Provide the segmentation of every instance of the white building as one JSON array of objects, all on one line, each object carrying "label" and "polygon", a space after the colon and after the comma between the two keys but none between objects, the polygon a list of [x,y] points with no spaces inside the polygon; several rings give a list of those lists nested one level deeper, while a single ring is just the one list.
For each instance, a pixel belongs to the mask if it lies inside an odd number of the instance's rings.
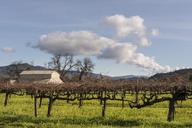
[{"label": "white building", "polygon": [[27,70],[22,72],[21,71],[20,78],[20,82],[27,83],[32,83],[30,82],[37,83],[53,84],[60,84],[64,82],[60,79],[60,76],[58,72],[51,70]]}]

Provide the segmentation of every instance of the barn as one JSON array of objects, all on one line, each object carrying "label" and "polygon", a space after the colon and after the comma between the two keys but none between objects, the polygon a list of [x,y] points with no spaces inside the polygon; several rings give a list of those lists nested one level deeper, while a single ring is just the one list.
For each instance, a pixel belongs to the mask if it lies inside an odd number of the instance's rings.
[{"label": "barn", "polygon": [[60,76],[58,72],[51,70],[27,70],[20,73],[20,82],[25,83],[37,83],[52,84],[60,84],[64,82],[60,79]]}]

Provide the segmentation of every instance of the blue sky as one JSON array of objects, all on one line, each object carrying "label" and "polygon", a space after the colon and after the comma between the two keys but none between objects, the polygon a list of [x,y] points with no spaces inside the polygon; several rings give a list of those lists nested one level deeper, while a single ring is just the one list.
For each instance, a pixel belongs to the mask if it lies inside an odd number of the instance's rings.
[{"label": "blue sky", "polygon": [[[149,29],[157,27],[160,32],[159,36],[153,37],[149,37],[153,44],[148,48],[143,47],[138,49],[138,51],[149,57],[154,57],[156,62],[162,65],[168,65],[172,67],[191,67],[192,63],[190,56],[192,53],[192,18],[191,14],[192,10],[192,0],[165,0],[161,1],[147,0],[97,0],[93,1],[89,0],[27,0],[0,0],[0,49],[7,48],[14,48],[14,53],[6,53],[1,50],[0,53],[0,64],[1,66],[9,64],[16,60],[22,60],[26,62],[34,61],[35,65],[43,65],[48,62],[51,55],[40,50],[31,48],[25,45],[29,42],[32,44],[37,44],[41,35],[53,32],[63,31],[64,32],[79,31],[84,30],[94,32],[98,35],[113,38],[114,31],[107,26],[105,26],[101,23],[103,18],[117,14],[129,17],[134,16],[139,16],[143,18],[145,26]],[[117,64],[114,60],[97,59],[97,57],[92,57],[93,60],[96,66],[94,72],[111,75],[126,75],[130,74],[145,75],[149,75],[151,72],[132,64]]]}]

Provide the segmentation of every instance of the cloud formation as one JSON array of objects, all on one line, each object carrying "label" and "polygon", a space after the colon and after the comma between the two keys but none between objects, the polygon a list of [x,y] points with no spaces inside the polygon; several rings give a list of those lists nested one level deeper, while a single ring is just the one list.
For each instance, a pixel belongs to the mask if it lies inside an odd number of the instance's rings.
[{"label": "cloud formation", "polygon": [[155,62],[154,58],[146,56],[144,54],[137,52],[138,47],[134,45],[127,43],[123,42],[125,43],[117,43],[111,46],[110,46],[104,50],[102,54],[97,57],[99,58],[110,59],[114,60],[118,63],[124,63],[136,65],[145,69],[151,70],[153,72],[168,72],[172,70],[170,66],[162,66],[156,62]]},{"label": "cloud formation", "polygon": [[64,54],[81,55],[96,55],[101,54],[102,50],[109,46],[115,43],[114,41],[108,38],[104,37],[100,37],[95,34],[95,33],[87,31],[76,31],[74,32],[68,32],[70,33],[64,32],[55,32],[46,34],[41,36],[39,42],[37,46],[40,50],[45,51],[49,53],[55,54],[59,54],[66,55]]},{"label": "cloud formation", "polygon": [[152,29],[151,31],[151,35],[155,36],[159,36],[160,34],[159,30],[157,29]]},{"label": "cloud formation", "polygon": [[13,53],[14,51],[14,49],[10,47],[5,47],[1,49],[1,51],[7,54]]},{"label": "cloud formation", "polygon": [[[147,69],[153,72],[167,72],[173,70],[168,66],[163,66],[157,63],[153,57],[145,56],[144,54],[137,51],[140,46],[132,42],[120,41],[111,39],[111,38],[100,36],[93,32],[87,31],[75,31],[71,32],[54,32],[46,34],[41,36],[38,43],[35,47],[39,49],[48,53],[55,54],[60,54],[64,55],[67,54],[78,55],[95,56],[99,59],[110,59],[115,61],[118,63],[124,63],[136,65],[145,69]],[[146,36],[146,28],[143,23],[144,20],[140,16],[135,16],[128,18],[122,15],[113,15],[115,16],[106,17],[105,20],[116,28],[118,35],[123,36],[127,36],[134,33],[141,41],[141,46],[149,46],[150,44]],[[156,31],[152,34],[157,35]],[[122,28],[125,27],[125,29]]]},{"label": "cloud formation", "polygon": [[117,30],[117,36],[120,37],[126,37],[130,35],[135,35],[138,39],[138,44],[142,46],[150,46],[151,44],[151,43],[147,37],[146,34],[147,36],[146,28],[144,24],[144,19],[139,16],[126,17],[123,15],[113,15],[115,16],[110,16],[105,18],[104,21],[104,23],[113,27]]},{"label": "cloud formation", "polygon": [[110,59],[114,60],[118,63],[124,63],[133,64],[143,68],[151,70],[155,72],[166,72],[170,70],[170,67],[164,67],[155,62],[155,60],[151,57],[145,56],[144,54],[140,53],[137,52],[138,47],[137,46],[127,42],[118,42],[108,38],[99,36],[94,33],[87,31],[80,31],[76,32],[72,32],[68,33],[64,32],[60,32],[50,33],[46,35],[42,35],[40,38],[38,45],[36,47],[43,51],[45,51],[52,54],[59,54],[86,55],[92,55],[97,57],[100,59]]}]

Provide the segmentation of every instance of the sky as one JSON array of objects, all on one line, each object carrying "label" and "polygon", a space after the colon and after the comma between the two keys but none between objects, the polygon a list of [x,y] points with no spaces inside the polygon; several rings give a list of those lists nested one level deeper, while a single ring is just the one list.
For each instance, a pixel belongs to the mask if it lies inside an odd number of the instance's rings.
[{"label": "sky", "polygon": [[64,54],[68,52],[74,54],[75,58],[91,57],[95,65],[94,72],[107,75],[118,76],[134,74],[135,75],[150,75],[157,72],[166,72],[181,68],[186,68],[191,67],[192,63],[190,56],[192,53],[192,13],[192,0],[163,0],[159,1],[149,0],[79,0],[6,0],[0,0],[0,66],[7,65],[15,61],[21,60],[28,63],[32,62],[36,65],[40,65],[44,66],[50,59],[52,54],[59,53]]}]

